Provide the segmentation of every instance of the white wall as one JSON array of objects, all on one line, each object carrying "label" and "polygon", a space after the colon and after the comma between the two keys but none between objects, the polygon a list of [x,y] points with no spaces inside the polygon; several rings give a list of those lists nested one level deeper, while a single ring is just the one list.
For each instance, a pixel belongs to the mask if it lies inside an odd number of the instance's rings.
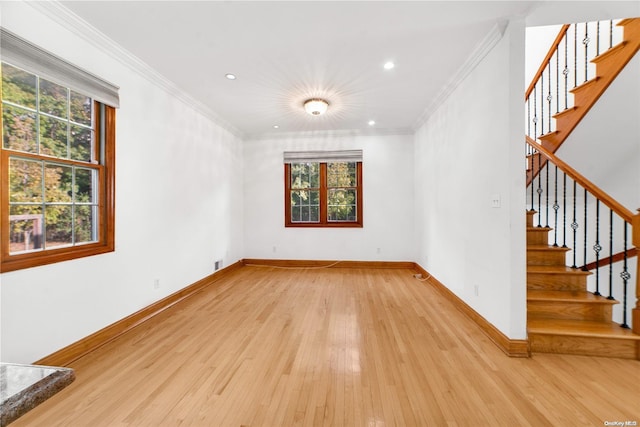
[{"label": "white wall", "polygon": [[[415,135],[415,165],[417,262],[511,339],[526,338],[525,230],[524,179],[522,153],[524,126],[522,118],[522,95],[524,91],[524,25],[522,21],[511,21],[501,40],[420,129]],[[501,207],[491,208],[492,195],[499,195]]]},{"label": "white wall", "polygon": [[[266,140],[261,139],[245,141],[244,157],[245,173],[245,233],[244,238],[245,258],[336,260],[367,260],[404,261],[411,260],[414,254],[413,239],[413,136],[386,136],[340,135],[308,136],[297,134]],[[320,228],[284,228],[284,177],[283,152],[301,150],[324,150],[348,149],[363,149],[363,228],[324,229]]]},{"label": "white wall", "polygon": [[527,15],[526,20],[526,26],[532,26],[549,25],[570,23],[577,22],[586,22],[598,20],[615,19],[640,16],[640,2],[624,0],[620,1],[616,0],[582,1],[568,0],[570,1],[544,1],[536,2]]},{"label": "white wall", "polygon": [[525,57],[525,70],[524,79],[525,87],[528,87],[553,43],[563,25],[552,25],[550,26],[543,26],[526,28]]},{"label": "white wall", "polygon": [[[7,362],[30,363],[78,340],[212,273],[215,260],[221,259],[228,265],[242,258],[242,141],[117,60],[24,3],[5,1],[2,5],[2,25],[11,31],[97,75],[120,86],[121,107],[117,113],[116,174],[116,252],[108,254],[2,274],[1,279],[1,360]],[[160,289],[154,289],[153,281],[160,279]]]}]

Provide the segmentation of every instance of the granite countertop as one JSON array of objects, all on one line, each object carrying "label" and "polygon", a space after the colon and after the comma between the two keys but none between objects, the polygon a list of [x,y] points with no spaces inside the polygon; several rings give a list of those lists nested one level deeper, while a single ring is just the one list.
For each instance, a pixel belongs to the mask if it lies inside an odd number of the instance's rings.
[{"label": "granite countertop", "polygon": [[73,369],[57,367],[0,363],[0,427],[6,426],[71,383],[76,378]]}]

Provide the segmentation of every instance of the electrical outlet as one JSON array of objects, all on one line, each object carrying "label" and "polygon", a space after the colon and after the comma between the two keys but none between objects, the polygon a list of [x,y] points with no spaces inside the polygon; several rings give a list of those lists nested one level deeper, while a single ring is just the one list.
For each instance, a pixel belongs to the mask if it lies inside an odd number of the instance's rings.
[{"label": "electrical outlet", "polygon": [[159,289],[160,287],[160,280],[158,279],[154,279],[154,284],[153,282],[154,289]]},{"label": "electrical outlet", "polygon": [[381,253],[381,248],[378,247],[376,251],[378,255],[379,254]]},{"label": "electrical outlet", "polygon": [[272,252],[275,253],[277,252],[277,247],[275,246],[272,247]]},{"label": "electrical outlet", "polygon": [[475,285],[474,288],[474,292],[475,296],[479,296],[479,285]]}]

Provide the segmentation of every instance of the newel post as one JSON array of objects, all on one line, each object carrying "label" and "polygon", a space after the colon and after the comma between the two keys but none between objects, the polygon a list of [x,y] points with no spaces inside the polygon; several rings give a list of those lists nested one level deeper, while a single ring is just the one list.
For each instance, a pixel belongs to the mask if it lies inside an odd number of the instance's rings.
[{"label": "newel post", "polygon": [[[635,334],[640,334],[640,253],[636,257],[637,261],[636,278],[636,300],[634,308],[632,310],[632,329]],[[640,213],[638,213],[633,217],[632,224],[632,241],[634,246],[638,249],[640,249]],[[637,210],[640,212],[640,209]]]}]

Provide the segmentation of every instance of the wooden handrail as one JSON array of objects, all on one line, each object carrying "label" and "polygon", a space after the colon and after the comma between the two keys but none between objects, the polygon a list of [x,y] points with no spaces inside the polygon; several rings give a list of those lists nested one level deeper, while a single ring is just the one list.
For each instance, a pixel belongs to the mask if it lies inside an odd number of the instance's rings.
[{"label": "wooden handrail", "polygon": [[[640,213],[639,213],[634,216],[632,223],[633,228],[632,241],[635,247],[640,247]],[[638,212],[640,212],[640,209],[638,209]]]},{"label": "wooden handrail", "polygon": [[[604,267],[614,263],[614,264],[623,260],[624,260],[624,252],[619,252],[612,256],[603,258],[598,261],[598,267]],[[590,271],[596,269],[596,262],[590,262],[592,263],[577,267],[580,269]],[[635,257],[638,255],[638,250],[634,247],[627,250],[627,259]]]},{"label": "wooden handrail", "polygon": [[570,26],[570,24],[564,24],[561,29],[544,59],[541,64],[537,72],[534,76],[525,94],[525,101],[527,100],[533,91],[535,86],[537,83],[548,64],[548,63],[555,53],[560,43],[565,36],[566,33]]},{"label": "wooden handrail", "polygon": [[[611,209],[619,216],[627,222],[632,223],[635,216],[633,212],[625,207],[574,169],[565,162],[558,158],[550,151],[538,143],[528,136],[525,136],[526,142],[570,177],[593,195]],[[636,247],[640,247],[636,240],[640,240],[640,231],[635,227],[633,228],[634,244]]]}]

